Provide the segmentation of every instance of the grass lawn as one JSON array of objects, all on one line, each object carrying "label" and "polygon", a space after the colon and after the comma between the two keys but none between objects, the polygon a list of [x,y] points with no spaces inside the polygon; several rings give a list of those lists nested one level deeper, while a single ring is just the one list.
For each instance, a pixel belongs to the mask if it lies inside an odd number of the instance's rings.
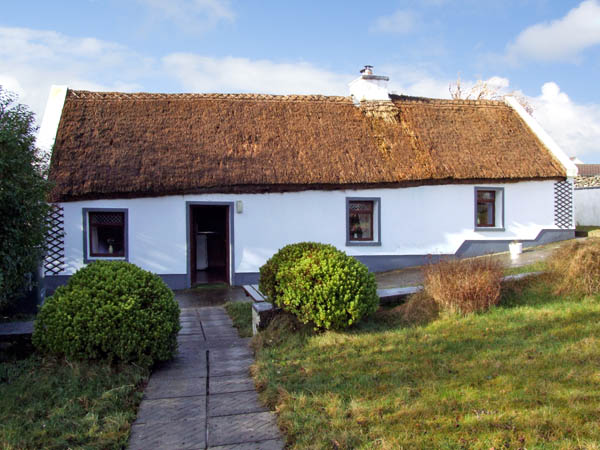
[{"label": "grass lawn", "polygon": [[587,226],[577,225],[576,228],[577,231],[586,231],[590,232],[591,231],[600,230],[600,226]]},{"label": "grass lawn", "polygon": [[286,331],[285,320],[278,321],[254,343],[258,346],[257,361],[253,370],[263,401],[278,411],[280,428],[285,431],[290,448],[429,448],[457,449],[462,448],[570,448],[598,449],[600,441],[600,298],[559,297],[552,294],[548,275],[514,284],[505,290],[501,305],[484,314],[466,316],[444,315],[424,326],[405,327],[388,311],[380,311],[372,318],[350,331],[315,333],[307,326],[296,332]]},{"label": "grass lawn", "polygon": [[252,337],[252,302],[226,302],[224,307],[233,322],[233,324],[238,330],[240,337]]},{"label": "grass lawn", "polygon": [[24,359],[0,363],[0,448],[5,449],[73,448],[102,449],[123,448],[127,443],[131,423],[135,419],[137,407],[142,397],[141,389],[147,380],[148,372],[132,365],[122,365],[114,368],[104,364],[74,363],[33,355]]},{"label": "grass lawn", "polygon": [[543,272],[547,270],[547,265],[545,261],[537,261],[537,262],[523,266],[517,267],[509,267],[504,270],[504,275],[512,275],[524,273],[537,272]]}]

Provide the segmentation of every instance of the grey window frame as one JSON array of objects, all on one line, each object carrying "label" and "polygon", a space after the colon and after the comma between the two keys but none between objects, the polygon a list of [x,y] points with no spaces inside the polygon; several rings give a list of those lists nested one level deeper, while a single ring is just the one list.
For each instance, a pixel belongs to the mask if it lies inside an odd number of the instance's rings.
[{"label": "grey window frame", "polygon": [[[381,211],[382,203],[380,197],[346,197],[346,246],[381,246]],[[356,241],[350,239],[350,201],[369,201],[373,202],[373,218],[377,217],[377,224],[376,229],[373,230],[376,235],[372,241]]]},{"label": "grey window frame", "polygon": [[[94,261],[112,260],[121,261],[129,261],[129,244],[128,231],[129,227],[128,208],[82,208],[83,230],[83,262],[87,264]],[[89,237],[88,233],[89,229],[89,213],[109,213],[112,212],[119,212],[124,214],[124,256],[115,257],[109,256],[91,256],[89,246]]]},{"label": "grey window frame", "polygon": [[[492,232],[505,231],[505,191],[503,187],[496,187],[476,186],[474,189],[474,231],[490,231]],[[480,191],[493,191],[496,193],[494,206],[495,210],[495,215],[497,215],[497,209],[500,208],[501,212],[500,216],[501,224],[498,224],[495,216],[495,227],[483,226],[477,226],[477,215],[478,193]],[[499,193],[501,198],[500,205],[498,202],[498,195]]]}]

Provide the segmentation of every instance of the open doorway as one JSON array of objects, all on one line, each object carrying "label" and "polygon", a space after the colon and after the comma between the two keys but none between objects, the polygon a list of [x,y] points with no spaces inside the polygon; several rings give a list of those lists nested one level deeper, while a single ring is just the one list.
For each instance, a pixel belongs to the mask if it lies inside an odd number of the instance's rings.
[{"label": "open doorway", "polygon": [[230,247],[229,242],[229,205],[190,205],[190,257],[191,279],[192,285],[223,282],[229,283],[229,251]]}]

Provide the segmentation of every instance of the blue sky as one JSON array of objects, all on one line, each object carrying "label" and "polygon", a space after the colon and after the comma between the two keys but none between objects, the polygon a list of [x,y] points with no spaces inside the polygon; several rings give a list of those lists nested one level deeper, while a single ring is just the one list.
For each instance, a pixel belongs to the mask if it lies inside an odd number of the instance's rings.
[{"label": "blue sky", "polygon": [[4,3],[0,27],[0,85],[15,92],[41,116],[51,84],[65,84],[77,89],[167,92],[239,92],[348,94],[347,86],[364,64],[375,65],[375,73],[390,76],[390,89],[399,93],[448,98],[448,85],[460,75],[466,90],[478,80],[485,80],[501,94],[515,91],[524,96],[534,109],[533,115],[568,153],[588,162],[600,162],[600,0],[571,1],[561,0],[472,0],[338,1],[134,0],[26,1]]}]

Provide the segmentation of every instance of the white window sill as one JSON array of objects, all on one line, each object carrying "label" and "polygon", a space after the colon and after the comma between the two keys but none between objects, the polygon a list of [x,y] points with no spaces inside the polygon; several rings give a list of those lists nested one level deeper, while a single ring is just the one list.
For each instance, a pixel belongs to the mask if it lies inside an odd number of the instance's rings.
[{"label": "white window sill", "polygon": [[481,232],[482,231],[502,232],[506,230],[505,229],[504,227],[475,227],[475,231]]},{"label": "white window sill", "polygon": [[381,242],[379,241],[351,241],[351,240],[346,242],[346,246],[381,246]]}]

